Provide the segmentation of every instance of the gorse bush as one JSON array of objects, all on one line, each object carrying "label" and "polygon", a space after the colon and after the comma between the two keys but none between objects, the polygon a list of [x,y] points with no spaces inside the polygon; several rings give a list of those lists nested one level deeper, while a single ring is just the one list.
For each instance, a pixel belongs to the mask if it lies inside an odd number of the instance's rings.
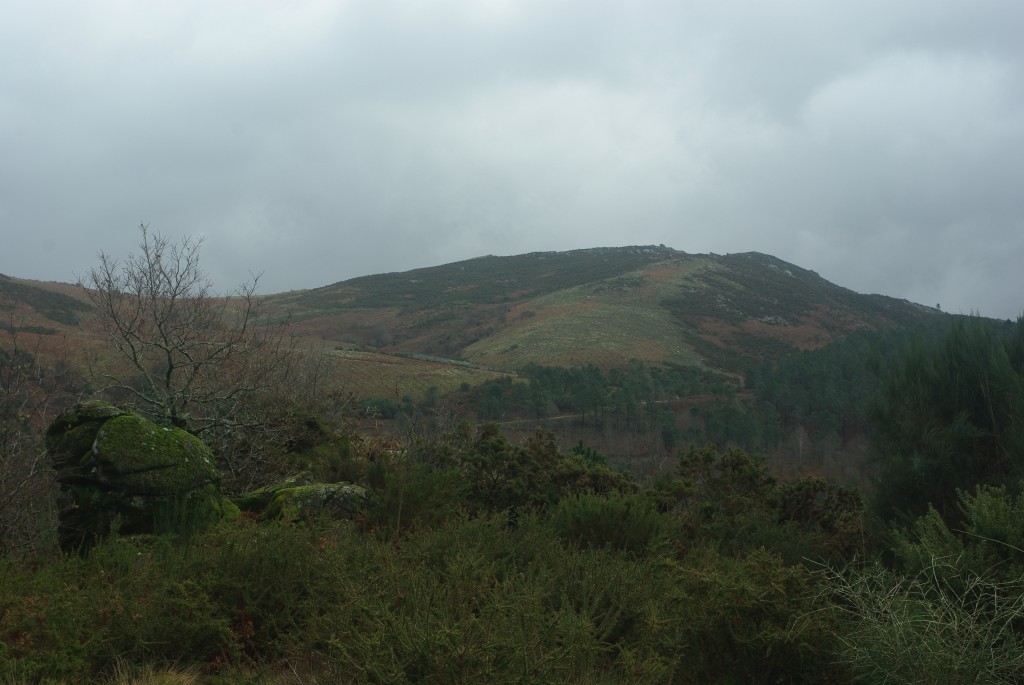
[{"label": "gorse bush", "polygon": [[826,585],[836,607],[845,613],[842,658],[866,682],[975,683],[1017,683],[1024,677],[1024,499],[1010,495],[1004,487],[979,486],[973,493],[959,492],[960,512],[964,528],[952,527],[934,508],[891,536],[896,569],[875,564],[825,571]]},{"label": "gorse bush", "polygon": [[1005,487],[979,486],[973,493],[959,492],[962,527],[949,526],[934,508],[905,529],[896,532],[893,544],[895,555],[904,571],[914,574],[933,567],[937,559],[942,561],[947,574],[984,576],[997,580],[1012,580],[1024,577],[1024,496],[1012,496]]},{"label": "gorse bush", "polygon": [[165,540],[152,542],[117,538],[97,546],[85,559],[71,554],[58,564],[48,564],[43,572],[28,576],[5,569],[4,584],[9,594],[0,638],[7,647],[0,655],[0,674],[34,680],[45,677],[72,682],[87,682],[112,669],[118,658],[130,663],[161,662],[202,662],[214,658],[235,658],[238,652],[228,619],[203,587],[179,572],[179,551],[172,551]]},{"label": "gorse bush", "polygon": [[615,491],[602,495],[587,493],[574,494],[560,500],[551,513],[551,525],[562,539],[585,548],[600,548],[605,547],[641,556],[656,544],[662,533],[667,527],[668,518],[658,513],[653,503],[641,495]]},{"label": "gorse bush", "polygon": [[686,656],[676,680],[685,683],[728,682],[740,683],[823,682],[844,680],[844,669],[835,666],[835,613],[830,605],[818,601],[816,576],[801,566],[786,565],[777,554],[761,548],[739,559],[724,555],[706,547],[690,554],[684,562],[671,564],[672,582],[666,588],[665,602],[671,607],[661,639],[670,639]]},{"label": "gorse bush", "polygon": [[686,548],[713,547],[724,555],[745,556],[761,548],[773,550],[788,564],[827,561],[841,561],[866,552],[868,545],[865,529],[863,500],[856,491],[835,486],[817,478],[802,478],[780,484],[760,461],[739,450],[720,451],[712,445],[681,452],[676,477],[655,482],[654,493],[662,508],[674,515],[679,544]]},{"label": "gorse bush", "polygon": [[395,463],[386,467],[381,463],[378,470],[379,486],[367,515],[367,521],[371,524],[396,535],[404,531],[437,526],[464,508],[466,494],[470,489],[470,484],[461,471],[451,468],[435,468],[425,464]]},{"label": "gorse bush", "polygon": [[[765,552],[737,561],[708,550],[683,561],[649,543],[642,555],[631,552],[624,536],[582,544],[555,526],[553,517],[524,511],[512,527],[506,514],[456,513],[396,537],[356,521],[259,524],[244,518],[199,532],[186,548],[170,537],[114,538],[100,543],[84,557],[69,556],[34,573],[8,563],[1,569],[4,593],[0,610],[0,677],[87,683],[107,682],[118,664],[189,665],[228,678],[248,665],[289,664],[322,682],[412,683],[417,682],[618,682],[627,683],[702,682],[759,675],[753,682],[775,682],[784,671],[809,681],[831,667],[820,657],[828,645],[819,626],[829,614],[818,613],[814,622],[789,628],[809,607],[811,575]],[[635,500],[633,529],[656,540],[655,510]],[[607,512],[621,511],[632,495],[610,495]],[[600,509],[599,494],[574,498]]]},{"label": "gorse bush", "polygon": [[444,526],[408,539],[399,554],[386,556],[357,595],[359,630],[332,619],[317,627],[328,636],[324,658],[333,677],[342,680],[356,677],[367,682],[570,682],[584,680],[588,674],[615,673],[620,667],[614,648],[639,641],[634,615],[645,610],[652,601],[643,573],[636,566],[599,552],[567,551],[536,518],[527,516],[512,530],[501,517],[453,520]]},{"label": "gorse bush", "polygon": [[[476,428],[465,422],[454,431],[433,442],[420,441],[409,456],[411,463],[427,465],[436,470],[452,469],[447,477],[466,485],[466,489],[459,501],[472,512],[496,512],[553,506],[563,495],[591,490],[601,493],[630,487],[630,481],[626,475],[612,471],[603,464],[571,452],[567,454],[560,452],[553,434],[539,429],[521,445],[514,445],[502,434],[497,424],[490,423]],[[382,465],[381,469],[406,468],[402,463]]]}]

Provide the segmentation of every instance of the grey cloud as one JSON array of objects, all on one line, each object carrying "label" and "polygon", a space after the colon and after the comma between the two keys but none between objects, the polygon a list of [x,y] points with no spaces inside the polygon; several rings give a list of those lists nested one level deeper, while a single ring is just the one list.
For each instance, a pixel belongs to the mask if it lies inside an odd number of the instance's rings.
[{"label": "grey cloud", "polygon": [[616,2],[477,0],[477,2],[265,2],[149,4],[42,2],[0,9],[0,210],[5,239],[0,272],[65,281],[91,265],[94,251],[128,252],[140,219],[168,234],[205,234],[207,267],[224,290],[260,270],[266,291],[313,287],[366,273],[406,269],[476,256],[611,244],[664,243],[689,251],[765,251],[818,271],[843,286],[998,316],[1016,316],[1024,307],[1022,204],[1016,182],[1023,172],[1022,50],[1014,28],[1024,24],[1024,5],[988,0],[758,3],[749,0]]}]

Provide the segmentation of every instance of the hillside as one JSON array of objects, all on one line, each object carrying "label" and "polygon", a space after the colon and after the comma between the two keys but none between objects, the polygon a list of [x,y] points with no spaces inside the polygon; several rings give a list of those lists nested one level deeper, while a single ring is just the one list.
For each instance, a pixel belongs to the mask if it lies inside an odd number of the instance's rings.
[{"label": "hillside", "polygon": [[[902,329],[951,318],[936,310],[880,295],[863,295],[832,284],[811,271],[764,254],[694,255],[663,247],[630,247],[478,258],[436,267],[357,278],[316,289],[267,296],[265,314],[287,323],[301,344],[328,351],[335,363],[332,375],[340,390],[361,400],[401,403],[407,419],[430,409],[440,396],[457,414],[492,420],[541,419],[574,418],[557,425],[559,443],[568,447],[582,440],[624,463],[655,459],[679,440],[757,439],[760,449],[790,453],[786,440],[796,439],[796,463],[788,456],[778,463],[843,475],[864,456],[855,437],[862,434],[862,412],[851,418],[849,403],[863,399],[849,379],[865,373],[863,341],[848,355],[817,362],[788,354],[796,350],[817,350],[834,341],[861,339],[850,333]],[[82,324],[88,319],[89,300],[74,286],[1,277],[0,312],[6,329],[16,331],[21,348],[60,356],[75,365],[90,354],[110,350]],[[825,371],[796,383],[815,397],[772,386],[771,361],[846,369],[842,392],[819,393]],[[754,375],[758,395],[774,392],[778,421],[750,413],[750,393],[738,395],[742,406],[728,400],[728,390],[746,386]],[[603,432],[584,416],[610,411],[628,430]],[[530,365],[566,373],[545,383]],[[859,453],[840,456],[831,440],[841,433],[841,446]],[[701,398],[699,417],[695,405],[679,406],[679,397]],[[636,377],[611,373],[629,367]],[[814,417],[806,427],[793,417]],[[0,346],[10,339],[0,331]]]},{"label": "hillside", "polygon": [[903,325],[942,316],[935,310],[881,295],[863,295],[832,284],[813,272],[764,254],[694,255],[663,247],[626,247],[479,258],[431,268],[352,279],[321,288],[272,296],[268,302],[276,317],[289,316],[296,331],[344,345],[375,349],[382,352],[431,354],[500,369],[514,369],[530,362],[567,365],[591,362],[607,368],[622,365],[635,358],[649,362],[704,366],[734,373],[752,361],[772,358],[792,349],[816,349],[851,331]]},{"label": "hillside", "polygon": [[[756,361],[776,358],[793,349],[816,349],[850,332],[906,325],[944,316],[933,309],[880,295],[863,295],[832,284],[811,271],[761,253],[693,255],[659,245],[536,253],[505,257],[487,256],[435,267],[356,278],[315,289],[267,296],[267,313],[277,320],[288,320],[294,333],[336,349],[351,370],[353,391],[378,394],[383,382],[391,388],[407,371],[418,387],[440,372],[437,360],[412,359],[413,354],[459,361],[437,387],[487,378],[483,368],[510,372],[530,363],[567,366],[590,363],[609,369],[638,359],[649,363],[701,367],[736,375]],[[89,311],[88,301],[75,286],[0,276],[0,311],[4,328],[38,336],[44,349],[71,332],[82,336],[80,324]]]},{"label": "hillside", "polygon": [[42,282],[10,277],[0,273],[0,348],[7,349],[16,343],[19,348],[52,357],[66,357],[69,349],[68,337],[81,335],[81,325],[88,316],[91,306],[84,294],[77,286],[62,283]]},{"label": "hillside", "polygon": [[91,309],[87,299],[77,286],[59,283],[47,283],[15,278],[0,274],[0,312],[3,316],[0,324],[5,328],[15,327],[38,333],[53,334],[65,327],[78,325],[82,316]]}]

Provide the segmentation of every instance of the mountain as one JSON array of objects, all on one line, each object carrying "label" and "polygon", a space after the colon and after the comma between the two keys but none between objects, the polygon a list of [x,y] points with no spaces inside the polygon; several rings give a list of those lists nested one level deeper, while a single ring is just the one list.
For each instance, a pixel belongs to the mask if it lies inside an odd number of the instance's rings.
[{"label": "mountain", "polygon": [[705,367],[735,373],[753,361],[773,358],[790,350],[818,348],[852,331],[906,325],[944,316],[934,309],[881,295],[863,295],[832,284],[813,272],[764,254],[688,254],[661,245],[535,253],[506,257],[487,256],[435,267],[356,278],[320,288],[271,296],[267,304],[276,317],[289,317],[296,332],[344,345],[390,353],[417,353],[461,360],[489,368],[514,369],[532,362],[559,365],[594,363],[602,367],[625,365],[631,358],[657,363]]},{"label": "mountain", "polygon": [[76,286],[62,283],[44,282],[15,278],[0,274],[0,349],[10,349],[16,345],[20,349],[54,357],[62,357],[69,347],[68,334],[80,335],[80,325],[89,314],[91,306],[84,292]]},{"label": "mountain", "polygon": [[[356,278],[316,289],[269,295],[265,310],[276,320],[288,320],[294,333],[315,342],[325,341],[349,365],[355,391],[393,395],[397,385],[412,377],[417,391],[435,385],[442,389],[480,382],[493,372],[513,371],[529,363],[567,366],[590,363],[606,368],[626,365],[633,358],[650,363],[697,367],[737,375],[757,361],[777,358],[791,350],[819,348],[853,331],[904,326],[945,316],[936,310],[885,296],[859,294],[833,284],[810,271],[765,254],[689,254],[658,245],[482,257],[434,267]],[[53,348],[69,333],[84,337],[80,324],[89,311],[89,301],[76,286],[0,276],[0,328],[38,335],[40,349]]]},{"label": "mountain", "polygon": [[0,274],[0,327],[10,330],[12,327],[42,334],[53,334],[65,327],[78,325],[81,317],[89,311],[90,305],[81,290],[75,286],[59,283],[46,283],[14,278]]},{"label": "mountain", "polygon": [[[816,273],[765,254],[688,254],[658,245],[482,257],[429,268],[357,278],[314,289],[266,296],[264,312],[315,348],[327,350],[334,362],[331,385],[362,400],[373,417],[371,431],[384,430],[400,416],[435,428],[434,402],[443,401],[442,416],[502,421],[525,436],[543,420],[564,449],[583,442],[637,474],[664,467],[664,457],[685,440],[737,445],[765,454],[778,474],[814,473],[862,485],[866,454],[865,415],[867,339],[898,339],[906,328],[952,319],[938,310],[885,296],[859,294],[826,281]],[[62,356],[73,368],[94,353],[111,353],[108,344],[82,325],[89,315],[90,302],[78,287],[0,276],[0,327],[15,332],[21,349]],[[818,349],[840,339],[845,341],[816,354],[793,356],[790,351]],[[850,333],[885,329],[893,336],[857,336]],[[0,349],[13,339],[0,329]],[[590,364],[604,370],[629,366],[626,371],[599,373]],[[756,400],[771,398],[763,413]],[[608,411],[607,424],[594,419]]]}]

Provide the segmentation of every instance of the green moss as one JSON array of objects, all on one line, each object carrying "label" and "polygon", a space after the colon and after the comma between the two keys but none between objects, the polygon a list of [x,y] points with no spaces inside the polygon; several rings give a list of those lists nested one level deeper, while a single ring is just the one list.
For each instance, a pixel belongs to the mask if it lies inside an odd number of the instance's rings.
[{"label": "green moss", "polygon": [[327,516],[333,518],[348,518],[355,514],[365,503],[366,493],[364,489],[355,485],[343,483],[334,484],[315,484],[281,489],[277,492],[264,513],[264,519],[283,518],[287,520],[301,520],[318,516]]},{"label": "green moss", "polygon": [[109,419],[101,428],[95,442],[93,467],[98,480],[116,484],[118,489],[127,494],[164,496],[189,492],[217,482],[218,478],[212,454],[199,439],[181,429],[162,427],[136,415],[128,414]]},{"label": "green moss", "polygon": [[234,500],[234,504],[242,511],[259,514],[263,520],[281,519],[296,520],[323,515],[338,518],[350,517],[364,505],[367,492],[361,487],[346,483],[310,483],[308,474],[302,473],[285,479],[277,483],[263,487]]},{"label": "green moss", "polygon": [[242,513],[240,508],[227,498],[221,498],[218,503],[218,507],[223,520],[232,520],[238,518]]},{"label": "green moss", "polygon": [[46,445],[55,468],[60,468],[77,463],[85,453],[91,449],[101,424],[109,419],[125,415],[129,412],[106,402],[94,400],[80,403],[62,413],[48,428],[46,434]]},{"label": "green moss", "polygon": [[240,512],[232,503],[222,501],[217,485],[219,479],[212,453],[198,438],[180,429],[166,428],[105,402],[93,401],[79,404],[62,414],[47,430],[47,444],[67,501],[61,508],[59,535],[64,549],[84,549],[109,533],[116,525],[123,534],[166,532],[181,534],[193,531],[211,521],[238,516]]},{"label": "green moss", "polygon": [[276,483],[259,488],[233,500],[234,504],[242,511],[254,513],[263,513],[279,491],[298,486],[310,484],[311,480],[307,473],[300,473],[286,478]]}]

